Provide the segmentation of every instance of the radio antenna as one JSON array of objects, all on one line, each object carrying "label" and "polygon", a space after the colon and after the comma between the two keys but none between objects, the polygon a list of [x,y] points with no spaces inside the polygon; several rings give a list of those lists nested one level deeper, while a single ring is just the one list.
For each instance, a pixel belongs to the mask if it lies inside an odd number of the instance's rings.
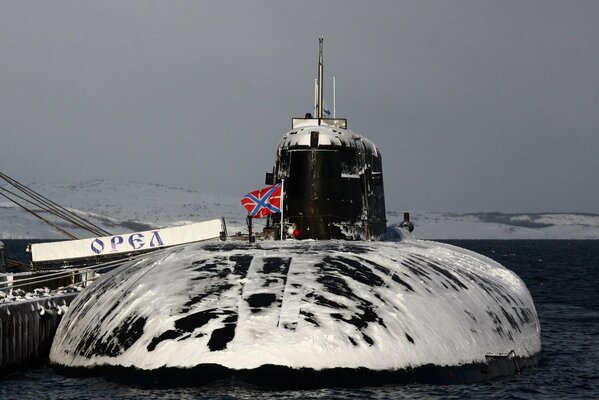
[{"label": "radio antenna", "polygon": [[312,108],[313,115],[316,115],[317,117],[318,101],[318,80],[316,77],[314,80],[314,101],[313,110]]},{"label": "radio antenna", "polygon": [[333,118],[336,118],[336,85],[335,76],[333,76]]}]

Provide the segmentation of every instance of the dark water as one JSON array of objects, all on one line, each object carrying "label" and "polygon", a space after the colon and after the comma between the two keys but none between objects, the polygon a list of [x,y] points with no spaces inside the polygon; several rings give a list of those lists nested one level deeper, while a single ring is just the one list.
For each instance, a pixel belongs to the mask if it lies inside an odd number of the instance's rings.
[{"label": "dark water", "polygon": [[[384,399],[462,399],[495,398],[518,399],[542,398],[599,399],[599,241],[496,241],[481,240],[477,241],[451,241],[451,243],[488,255],[514,271],[525,281],[533,297],[541,321],[543,357],[540,367],[526,370],[519,374],[485,383],[465,385],[443,386],[419,385],[395,385],[354,389],[338,389],[270,391],[234,381],[229,381],[200,388],[142,389],[121,385],[99,377],[72,378],[62,376],[46,365],[16,371],[0,379],[0,399],[151,399],[155,398],[180,400],[201,398],[228,399]],[[4,241],[7,246],[11,247],[21,242]]]}]

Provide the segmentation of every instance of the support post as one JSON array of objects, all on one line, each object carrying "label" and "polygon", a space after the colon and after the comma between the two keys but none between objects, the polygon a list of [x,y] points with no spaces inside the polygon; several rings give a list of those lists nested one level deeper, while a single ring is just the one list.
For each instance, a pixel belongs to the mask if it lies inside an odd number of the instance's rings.
[{"label": "support post", "polygon": [[255,238],[253,236],[252,225],[252,221],[253,219],[252,215],[248,215],[246,220],[248,228],[249,243],[253,243],[255,242]]}]

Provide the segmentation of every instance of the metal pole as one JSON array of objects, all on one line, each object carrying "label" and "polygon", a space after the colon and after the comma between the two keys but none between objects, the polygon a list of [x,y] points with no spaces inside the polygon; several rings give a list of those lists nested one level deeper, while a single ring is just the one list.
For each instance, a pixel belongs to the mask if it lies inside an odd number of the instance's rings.
[{"label": "metal pole", "polygon": [[284,220],[284,177],[281,182],[281,221],[280,226],[281,224],[280,235],[280,239],[283,240]]},{"label": "metal pole", "polygon": [[252,215],[248,215],[247,218],[247,220],[249,243],[253,243],[252,230]]},{"label": "metal pole", "polygon": [[317,106],[318,108],[318,80],[316,79],[314,79],[314,102],[313,115],[317,117],[318,116],[317,112],[318,114]]},{"label": "metal pole", "polygon": [[333,78],[333,118],[336,118],[336,83],[334,75]]},{"label": "metal pole", "polygon": [[319,39],[319,56],[318,79],[318,118],[321,119],[323,118],[323,107],[324,109],[323,100],[323,42],[324,38],[321,36]]}]

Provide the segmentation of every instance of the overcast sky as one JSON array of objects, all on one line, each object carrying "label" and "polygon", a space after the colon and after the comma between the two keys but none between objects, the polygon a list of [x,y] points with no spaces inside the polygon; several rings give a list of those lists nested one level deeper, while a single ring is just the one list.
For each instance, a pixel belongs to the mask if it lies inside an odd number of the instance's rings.
[{"label": "overcast sky", "polygon": [[290,118],[311,111],[317,66],[318,35],[325,36],[325,92],[331,105],[331,76],[337,80],[337,116],[348,117],[350,129],[371,139],[382,150],[387,210],[540,212],[548,211],[599,212],[599,1],[268,1],[52,1],[0,0],[0,170],[24,182],[74,182],[103,178],[166,184],[215,193],[241,195],[263,186],[264,172],[273,166],[275,145],[290,127]]}]

